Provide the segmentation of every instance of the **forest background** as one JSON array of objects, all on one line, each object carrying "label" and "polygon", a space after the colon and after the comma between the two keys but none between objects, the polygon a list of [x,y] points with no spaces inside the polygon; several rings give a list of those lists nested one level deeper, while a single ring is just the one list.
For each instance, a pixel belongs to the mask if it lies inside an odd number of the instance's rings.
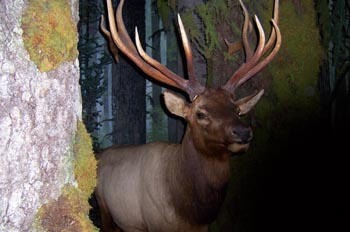
[{"label": "forest background", "polygon": [[[279,23],[283,39],[281,50],[270,66],[242,87],[239,93],[243,96],[263,87],[267,92],[248,118],[254,127],[255,138],[250,151],[245,155],[232,158],[232,181],[229,193],[221,216],[212,228],[217,228],[221,231],[255,231],[262,228],[276,229],[287,226],[296,229],[302,224],[312,226],[316,221],[310,221],[311,215],[321,216],[322,208],[332,208],[336,213],[341,205],[334,193],[341,189],[345,168],[338,158],[344,155],[342,148],[350,128],[349,73],[349,2],[328,0],[309,1],[281,1]],[[107,48],[106,42],[99,32],[100,15],[105,13],[105,5],[97,1],[80,1],[80,55],[85,123],[94,140],[95,149],[113,144],[136,144],[160,140],[180,142],[185,124],[165,114],[161,99],[162,87],[150,81],[122,55],[118,56],[119,63],[114,61]],[[138,0],[124,6],[123,14],[126,26],[132,38],[134,27],[138,27],[148,54],[160,61],[173,71],[185,77],[183,58],[175,17],[180,12],[192,43],[194,54],[196,74],[202,84],[217,86],[223,83],[244,60],[243,50],[234,53],[229,49],[225,40],[233,43],[241,40],[243,15],[238,1],[171,0],[143,1]],[[273,0],[258,1],[244,1],[251,15],[257,14],[262,22],[267,36],[271,27],[269,20],[272,16]],[[325,206],[321,203],[326,195],[336,201]]]}]

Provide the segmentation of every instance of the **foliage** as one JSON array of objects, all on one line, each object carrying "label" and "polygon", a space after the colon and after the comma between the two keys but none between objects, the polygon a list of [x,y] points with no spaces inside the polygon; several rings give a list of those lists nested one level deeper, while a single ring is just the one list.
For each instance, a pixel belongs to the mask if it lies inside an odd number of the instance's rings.
[{"label": "foliage", "polygon": [[101,126],[101,122],[99,121],[101,117],[100,113],[96,108],[97,105],[103,105],[102,97],[105,93],[106,83],[104,83],[104,70],[106,65],[111,63],[112,59],[105,49],[105,41],[98,32],[98,24],[103,7],[100,3],[96,3],[96,1],[86,1],[80,1],[80,16],[79,39],[78,47],[79,51],[80,71],[81,76],[80,81],[82,93],[83,109],[83,120],[86,126],[88,132],[92,135],[93,141],[93,146],[95,150],[99,148],[99,142],[96,133]]},{"label": "foliage", "polygon": [[70,2],[68,0],[58,1],[52,1],[30,0],[28,6],[25,11],[22,19],[23,37],[24,45],[32,59],[38,67],[41,72],[45,72],[56,68],[65,61],[73,61],[77,56],[76,44],[77,40],[75,23],[73,22],[71,14]]}]

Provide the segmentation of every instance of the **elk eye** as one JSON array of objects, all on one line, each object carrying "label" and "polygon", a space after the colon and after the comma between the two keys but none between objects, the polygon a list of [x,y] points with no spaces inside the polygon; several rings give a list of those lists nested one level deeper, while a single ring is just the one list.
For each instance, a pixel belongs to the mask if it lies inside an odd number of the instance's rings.
[{"label": "elk eye", "polygon": [[205,114],[201,112],[197,112],[196,115],[198,120],[202,120],[206,118],[206,115]]}]

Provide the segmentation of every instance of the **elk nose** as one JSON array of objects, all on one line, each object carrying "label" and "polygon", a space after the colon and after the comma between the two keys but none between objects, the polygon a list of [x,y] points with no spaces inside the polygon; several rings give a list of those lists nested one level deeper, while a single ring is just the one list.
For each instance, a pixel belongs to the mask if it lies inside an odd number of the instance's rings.
[{"label": "elk nose", "polygon": [[240,139],[240,143],[246,144],[244,143],[249,143],[252,138],[252,130],[249,128],[244,127],[241,127],[233,129],[233,135],[238,138]]}]

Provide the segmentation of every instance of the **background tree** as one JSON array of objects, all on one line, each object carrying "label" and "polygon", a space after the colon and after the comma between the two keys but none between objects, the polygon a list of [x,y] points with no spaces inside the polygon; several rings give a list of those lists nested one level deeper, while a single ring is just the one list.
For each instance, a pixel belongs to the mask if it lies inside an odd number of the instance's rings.
[{"label": "background tree", "polygon": [[[146,129],[145,82],[145,77],[121,54],[119,63],[114,63],[112,67],[113,85],[112,89],[113,108],[114,123],[113,130],[113,144],[138,144],[146,142]],[[137,26],[140,34],[141,41],[144,41],[145,19],[144,15],[145,9],[145,4],[144,0],[136,0],[131,4],[125,4],[123,12],[124,20],[127,30],[133,39],[135,26]]]},{"label": "background tree", "polygon": [[94,149],[97,150],[102,146],[110,145],[111,137],[111,128],[110,123],[113,119],[111,112],[111,107],[105,107],[111,103],[111,96],[106,96],[109,90],[108,87],[110,76],[105,74],[109,72],[106,67],[110,66],[113,60],[105,46],[105,40],[99,32],[100,17],[104,12],[104,6],[103,2],[95,0],[81,0],[79,3],[79,26],[78,24],[79,40],[78,47],[79,51],[80,73],[80,83],[82,87],[83,115],[83,119],[88,131],[92,135],[94,143]]},{"label": "background tree", "polygon": [[329,120],[332,132],[337,139],[341,139],[350,129],[350,121],[348,120],[350,117],[350,84],[350,48],[350,5],[349,1],[318,0],[316,5],[319,16],[319,23],[321,32],[322,44],[326,52],[321,71],[320,85],[322,101],[322,107],[326,120]]},{"label": "background tree", "polygon": [[77,33],[76,28],[78,10],[73,1],[41,1],[37,0],[25,1],[1,1],[0,16],[0,171],[0,231],[93,231],[94,229],[87,217],[89,206],[87,201],[95,185],[95,169],[96,165],[92,150],[90,138],[81,122],[81,103],[79,81],[79,69],[77,59]]},{"label": "background tree", "polygon": [[[145,83],[145,79],[134,66],[130,65],[122,54],[117,54],[114,58],[108,49],[108,45],[105,38],[100,34],[100,19],[102,14],[106,14],[105,9],[106,2],[95,0],[80,0],[79,47],[79,55],[81,74],[81,79],[83,102],[83,118],[88,130],[93,136],[95,150],[114,144],[127,144],[144,143],[146,140],[146,130]],[[144,27],[145,23],[144,18],[144,1],[135,2],[134,0],[135,5],[125,4],[124,20],[128,31],[133,35],[134,27],[137,26],[142,39],[144,39]],[[118,1],[112,3],[116,6]]]}]

